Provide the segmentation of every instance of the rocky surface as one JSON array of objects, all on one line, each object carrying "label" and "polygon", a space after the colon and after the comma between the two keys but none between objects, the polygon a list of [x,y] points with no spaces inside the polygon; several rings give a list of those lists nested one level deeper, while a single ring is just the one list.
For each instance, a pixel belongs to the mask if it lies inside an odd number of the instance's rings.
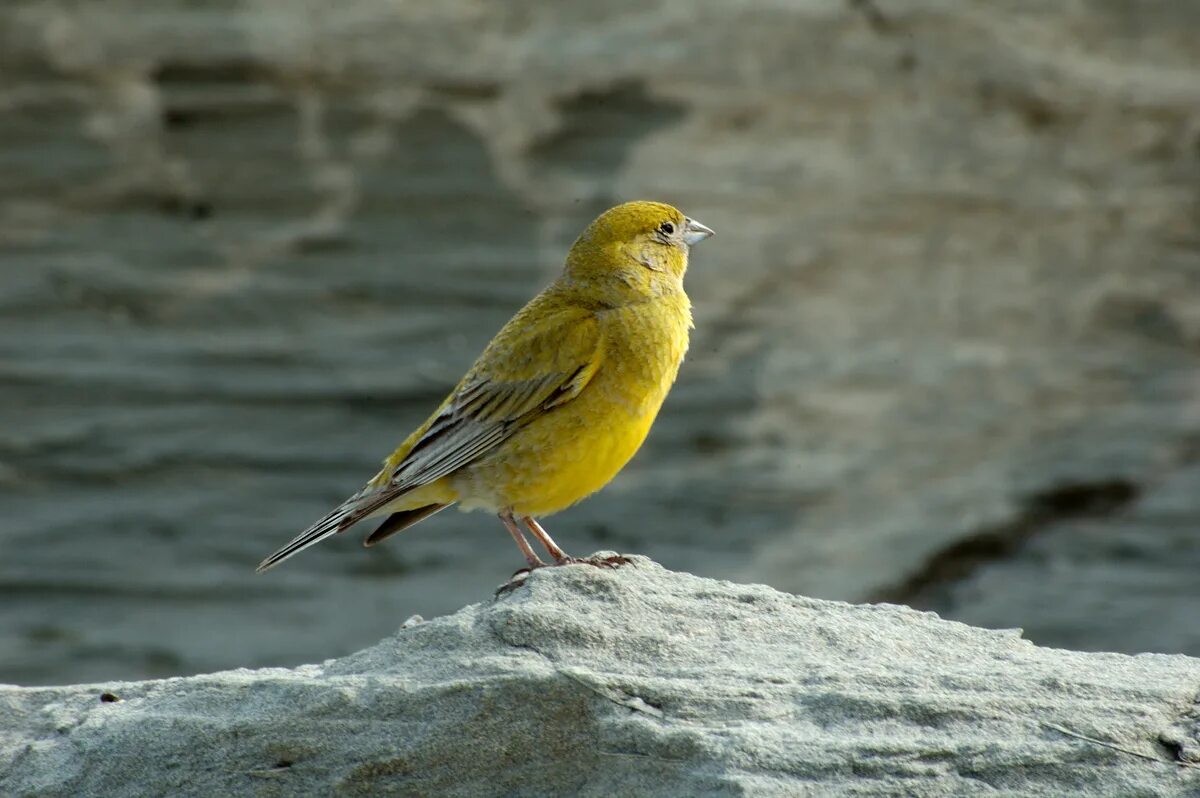
[{"label": "rocky surface", "polygon": [[1200,4],[1164,0],[1047,3],[1030,0],[733,0],[539,3],[232,0],[86,3],[7,0],[0,12],[0,430],[0,680],[38,684],[166,675],[315,660],[377,641],[399,616],[448,613],[521,561],[493,519],[445,513],[373,552],[339,539],[257,579],[252,565],[358,485],[458,377],[495,329],[555,271],[570,240],[592,213],[618,200],[646,196],[675,202],[719,231],[697,254],[689,279],[698,325],[688,363],[645,450],[607,492],[548,524],[568,550],[609,546],[646,553],[674,567],[838,599],[888,598],[999,626],[1027,626],[1036,641],[1087,648],[1200,653],[1196,618],[1200,469]]},{"label": "rocky surface", "polygon": [[68,687],[0,689],[0,786],[5,796],[193,795],[698,796],[746,795],[979,796],[1194,796],[1200,787],[1200,661],[1181,656],[1092,654],[1037,648],[1014,630],[988,632],[894,605],[855,606],[674,573],[640,557],[617,571],[578,566],[535,572],[524,584],[450,616],[406,626],[377,645],[353,655],[295,669],[240,670],[187,678]]}]

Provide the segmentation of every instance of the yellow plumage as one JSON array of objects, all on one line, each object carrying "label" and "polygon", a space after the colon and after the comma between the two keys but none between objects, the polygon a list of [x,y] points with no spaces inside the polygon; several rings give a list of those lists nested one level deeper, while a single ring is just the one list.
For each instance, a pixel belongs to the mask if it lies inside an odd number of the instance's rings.
[{"label": "yellow plumage", "polygon": [[641,201],[615,206],[592,222],[571,248],[562,275],[506,323],[442,405],[384,461],[384,467],[364,488],[258,566],[261,571],[364,518],[386,514],[390,517],[366,541],[369,546],[451,504],[498,513],[533,568],[541,563],[515,524],[519,517],[558,563],[572,562],[533,519],[565,508],[605,486],[640,448],[673,381],[687,349],[691,321],[690,304],[683,287],[689,249],[712,232],[667,204]]}]

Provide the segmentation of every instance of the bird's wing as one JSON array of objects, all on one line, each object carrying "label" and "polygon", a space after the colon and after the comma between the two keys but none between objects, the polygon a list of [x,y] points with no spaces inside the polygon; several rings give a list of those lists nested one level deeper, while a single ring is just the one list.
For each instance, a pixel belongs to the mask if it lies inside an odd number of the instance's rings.
[{"label": "bird's wing", "polygon": [[576,306],[548,308],[542,295],[529,304],[499,332],[459,385],[421,429],[391,456],[374,484],[386,489],[407,490],[445,476],[486,454],[530,421],[577,396],[599,369],[601,358],[601,328],[593,312]]},{"label": "bird's wing", "polygon": [[411,490],[433,482],[485,456],[526,424],[578,396],[599,369],[602,361],[601,328],[593,313],[583,308],[539,309],[536,299],[503,328],[456,389],[430,419],[385,462],[383,470],[367,486],[260,564],[260,572],[333,534],[345,530]]}]

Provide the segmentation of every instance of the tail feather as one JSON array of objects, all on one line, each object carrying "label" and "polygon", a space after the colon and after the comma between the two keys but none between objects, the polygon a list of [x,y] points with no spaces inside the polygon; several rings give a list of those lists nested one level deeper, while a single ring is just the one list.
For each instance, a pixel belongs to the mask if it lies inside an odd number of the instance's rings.
[{"label": "tail feather", "polygon": [[363,541],[363,545],[367,547],[373,546],[385,539],[452,505],[448,504],[433,504],[410,510],[400,511],[392,514],[373,532]]},{"label": "tail feather", "polygon": [[344,531],[397,497],[395,493],[360,493],[352,496],[335,509],[301,533],[284,546],[266,558],[257,566],[256,573],[261,573],[275,566],[301,551],[335,534]]}]

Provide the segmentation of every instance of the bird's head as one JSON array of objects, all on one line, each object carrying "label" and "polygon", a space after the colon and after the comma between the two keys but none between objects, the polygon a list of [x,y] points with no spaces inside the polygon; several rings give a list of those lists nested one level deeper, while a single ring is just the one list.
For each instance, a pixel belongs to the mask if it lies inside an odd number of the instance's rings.
[{"label": "bird's head", "polygon": [[615,206],[597,217],[583,232],[572,247],[567,259],[564,276],[568,281],[587,287],[600,299],[619,304],[682,290],[682,282],[691,246],[713,235],[713,231],[669,205],[650,201],[634,201]]}]

